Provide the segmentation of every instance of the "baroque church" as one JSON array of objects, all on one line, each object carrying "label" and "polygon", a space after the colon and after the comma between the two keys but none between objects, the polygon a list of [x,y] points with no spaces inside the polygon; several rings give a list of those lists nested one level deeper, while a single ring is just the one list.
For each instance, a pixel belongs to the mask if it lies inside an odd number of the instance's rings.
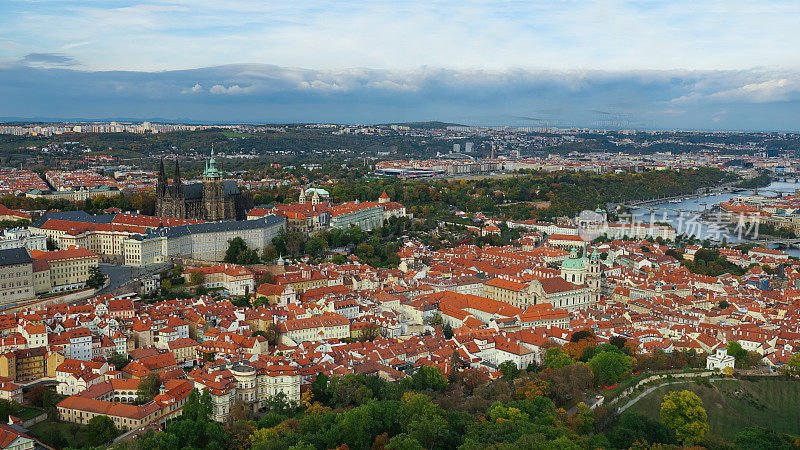
[{"label": "baroque church", "polygon": [[195,183],[183,184],[180,173],[180,169],[177,159],[172,183],[168,184],[162,157],[158,177],[156,193],[156,215],[160,217],[187,219],[197,219],[209,221],[236,220],[243,220],[245,216],[244,204],[241,192],[235,182],[223,180],[222,175],[215,166],[214,152],[212,148],[211,156],[206,165],[202,183]]}]

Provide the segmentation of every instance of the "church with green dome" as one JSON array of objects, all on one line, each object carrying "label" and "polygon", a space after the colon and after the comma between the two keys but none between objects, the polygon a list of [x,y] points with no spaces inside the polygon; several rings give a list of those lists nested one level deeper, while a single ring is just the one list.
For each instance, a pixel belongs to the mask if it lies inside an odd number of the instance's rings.
[{"label": "church with green dome", "polygon": [[588,258],[586,255],[588,251],[584,245],[583,252],[579,258],[577,249],[573,247],[570,257],[564,260],[560,268],[560,276],[565,280],[576,285],[587,285],[590,289],[590,302],[593,304],[599,301],[601,284],[602,270],[600,256],[596,247]]}]

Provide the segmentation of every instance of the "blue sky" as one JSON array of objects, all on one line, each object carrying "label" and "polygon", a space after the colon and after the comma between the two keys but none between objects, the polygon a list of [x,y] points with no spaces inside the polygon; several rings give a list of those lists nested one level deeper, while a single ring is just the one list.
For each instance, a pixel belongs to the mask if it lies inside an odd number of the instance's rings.
[{"label": "blue sky", "polygon": [[634,128],[800,129],[800,6],[798,1],[510,1],[374,1],[151,0],[147,1],[65,0],[4,0],[0,2],[0,86],[7,94],[0,106],[0,117],[162,118],[213,121],[273,121],[377,122],[411,120],[437,120],[492,124],[535,124],[542,121],[572,125],[593,125],[622,120]]}]

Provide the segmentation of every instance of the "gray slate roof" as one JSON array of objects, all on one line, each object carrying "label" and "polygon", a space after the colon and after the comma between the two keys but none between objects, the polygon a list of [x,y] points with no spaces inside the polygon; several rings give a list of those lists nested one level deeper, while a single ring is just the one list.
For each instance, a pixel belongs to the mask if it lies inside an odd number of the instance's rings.
[{"label": "gray slate roof", "polygon": [[46,221],[51,219],[55,220],[74,221],[88,223],[100,224],[111,223],[116,216],[116,214],[91,215],[81,209],[76,211],[64,211],[47,213],[43,215],[30,225],[39,228],[44,225]]},{"label": "gray slate roof", "polygon": [[0,266],[14,265],[30,263],[33,263],[34,259],[30,256],[25,248],[19,247],[21,248],[4,249],[0,251]]},{"label": "gray slate roof", "polygon": [[216,232],[243,231],[269,227],[277,225],[286,220],[282,217],[274,216],[267,216],[256,220],[209,222],[197,224],[190,224],[153,230],[144,237],[147,239],[160,237],[175,238],[191,234],[202,234]]}]

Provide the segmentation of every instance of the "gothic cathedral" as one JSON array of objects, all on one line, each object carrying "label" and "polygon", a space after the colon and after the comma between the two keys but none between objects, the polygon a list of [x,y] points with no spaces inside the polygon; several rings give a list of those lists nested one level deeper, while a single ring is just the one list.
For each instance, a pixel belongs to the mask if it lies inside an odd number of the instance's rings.
[{"label": "gothic cathedral", "polygon": [[214,154],[212,149],[211,158],[207,161],[202,183],[191,183],[184,185],[181,179],[179,163],[176,159],[175,171],[172,183],[168,184],[162,157],[158,177],[156,193],[156,215],[160,217],[188,219],[199,219],[209,221],[236,220],[243,220],[245,215],[243,199],[238,187],[234,181],[225,181],[215,166]]}]

